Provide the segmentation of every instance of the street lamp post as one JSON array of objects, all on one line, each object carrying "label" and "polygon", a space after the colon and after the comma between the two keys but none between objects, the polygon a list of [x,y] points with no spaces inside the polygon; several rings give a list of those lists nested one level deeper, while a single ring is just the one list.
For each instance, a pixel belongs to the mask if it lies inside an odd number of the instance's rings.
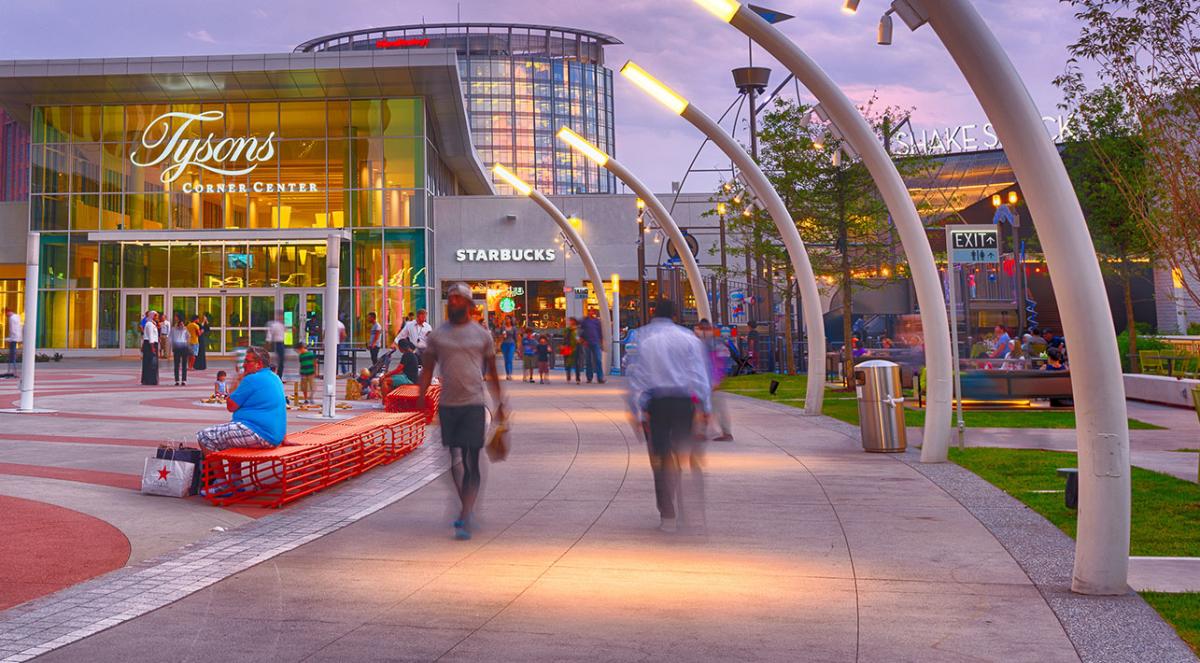
[{"label": "street lamp post", "polygon": [[641,89],[697,128],[716,145],[736,164],[750,190],[764,206],[772,218],[787,250],[801,291],[802,312],[808,330],[808,350],[810,371],[808,371],[805,413],[815,415],[821,413],[825,384],[823,372],[811,369],[817,362],[824,359],[825,343],[823,317],[818,289],[812,265],[802,239],[792,218],[780,196],[757,164],[740,144],[705,113],[630,61],[621,70],[622,74]]},{"label": "street lamp post", "polygon": [[557,225],[569,243],[579,255],[590,279],[600,307],[599,319],[601,324],[602,338],[601,375],[611,371],[615,357],[611,351],[613,335],[612,318],[612,309],[605,294],[605,282],[601,277],[591,252],[576,228],[560,209],[551,202],[538,190],[519,178],[502,164],[494,164],[493,172],[520,194],[527,196],[546,212]]},{"label": "street lamp post", "polygon": [[680,229],[666,208],[644,183],[615,159],[601,151],[581,136],[563,126],[556,135],[575,150],[599,166],[606,168],[633,190],[647,205],[676,250],[684,269],[696,300],[699,317],[712,321],[712,313],[706,287],[704,283],[697,263]]},{"label": "street lamp post", "polygon": [[890,8],[913,30],[928,22],[960,69],[994,127],[1019,182],[1037,230],[1059,306],[1065,336],[1070,340],[1072,355],[1083,360],[1072,363],[1071,378],[1076,412],[1080,502],[1072,590],[1083,594],[1114,595],[1127,593],[1131,501],[1128,421],[1122,372],[1112,319],[1099,263],[1078,201],[1058,151],[1044,129],[1041,116],[1021,78],[999,42],[969,0],[895,0]]},{"label": "street lamp post", "polygon": [[901,176],[871,128],[855,106],[819,66],[795,44],[751,9],[733,0],[694,0],[723,21],[728,22],[768,51],[795,75],[819,101],[822,111],[843,136],[846,144],[860,155],[888,208],[907,256],[924,330],[928,386],[927,412],[921,454],[921,462],[943,462],[947,460],[951,429],[952,374],[949,323],[941,282],[924,227]]}]

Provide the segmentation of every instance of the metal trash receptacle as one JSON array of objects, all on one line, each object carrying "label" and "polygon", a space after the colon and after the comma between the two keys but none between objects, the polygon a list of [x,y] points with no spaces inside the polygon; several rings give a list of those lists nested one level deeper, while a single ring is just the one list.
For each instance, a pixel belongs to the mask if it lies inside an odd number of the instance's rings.
[{"label": "metal trash receptacle", "polygon": [[901,373],[899,364],[883,360],[869,360],[853,366],[862,442],[864,450],[870,452],[903,452],[906,448],[906,433],[904,415],[904,399],[901,382]]}]

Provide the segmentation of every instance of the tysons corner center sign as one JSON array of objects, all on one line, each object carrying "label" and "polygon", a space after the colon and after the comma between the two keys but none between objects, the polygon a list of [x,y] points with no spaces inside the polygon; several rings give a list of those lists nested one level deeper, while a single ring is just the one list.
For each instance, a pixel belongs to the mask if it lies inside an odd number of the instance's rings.
[{"label": "tysons corner center sign", "polygon": [[[264,137],[252,136],[218,138],[211,130],[205,136],[202,124],[222,120],[225,112],[218,110],[211,110],[199,113],[167,112],[154,119],[142,133],[139,146],[130,154],[130,162],[139,167],[163,167],[159,180],[168,185],[182,177],[189,168],[194,167],[222,176],[235,177],[252,174],[258,166],[275,158],[275,131]],[[184,193],[307,192],[319,192],[317,183],[277,182],[251,181],[253,182],[202,184],[186,182],[181,186]]]},{"label": "tysons corner center sign", "polygon": [[551,262],[557,259],[557,249],[513,248],[511,249],[460,249],[456,251],[456,261],[461,262]]}]

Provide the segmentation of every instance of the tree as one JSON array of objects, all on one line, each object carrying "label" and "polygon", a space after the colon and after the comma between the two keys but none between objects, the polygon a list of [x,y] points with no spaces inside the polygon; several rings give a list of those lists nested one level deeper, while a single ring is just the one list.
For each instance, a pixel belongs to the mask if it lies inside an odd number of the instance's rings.
[{"label": "tree", "polygon": [[[1157,249],[1157,254],[1177,270],[1194,278],[1182,280],[1188,295],[1200,305],[1200,172],[1200,0],[1062,0],[1077,10],[1075,16],[1082,22],[1079,38],[1068,48],[1072,56],[1065,74],[1056,80],[1071,107],[1085,108],[1106,87],[1126,104],[1142,141],[1147,176],[1144,180],[1138,170],[1122,172],[1120,163],[1104,151],[1096,157]],[[1084,60],[1095,66],[1100,89],[1090,88],[1081,64]]]},{"label": "tree", "polygon": [[[1128,332],[1128,353],[1131,370],[1138,372],[1137,333],[1133,312],[1132,283],[1132,263],[1136,259],[1152,255],[1152,243],[1144,228],[1144,221],[1153,217],[1153,206],[1148,195],[1151,191],[1145,142],[1140,134],[1136,118],[1131,115],[1118,91],[1108,85],[1077,97],[1072,112],[1073,140],[1064,147],[1063,160],[1080,201],[1092,238],[1099,253],[1115,261],[1115,271],[1122,284]],[[1113,262],[1101,261],[1102,268],[1112,269]]]},{"label": "tree", "polygon": [[[888,226],[888,212],[867,169],[847,156],[848,150],[822,126],[808,121],[812,107],[780,99],[765,114],[760,133],[761,159],[764,170],[791,213],[809,250],[815,273],[829,284],[836,284],[840,293],[843,311],[844,359],[846,367],[853,365],[853,331],[852,306],[854,281],[868,286],[892,274],[884,265],[892,262],[894,245]],[[861,109],[877,130],[885,121],[895,125],[898,112],[893,109],[875,111],[873,99]]]}]

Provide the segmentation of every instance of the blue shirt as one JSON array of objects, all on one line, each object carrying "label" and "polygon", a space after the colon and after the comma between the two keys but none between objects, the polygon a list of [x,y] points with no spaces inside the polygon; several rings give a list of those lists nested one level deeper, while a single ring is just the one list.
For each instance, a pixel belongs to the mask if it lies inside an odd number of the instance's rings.
[{"label": "blue shirt", "polygon": [[283,385],[279,377],[271,370],[263,368],[242,378],[237,388],[229,397],[240,407],[233,413],[232,421],[241,422],[257,435],[275,446],[279,446],[283,441],[286,434],[286,404]]},{"label": "blue shirt", "polygon": [[537,346],[537,341],[530,337],[524,337],[522,340],[522,350],[524,356],[534,356]]}]

